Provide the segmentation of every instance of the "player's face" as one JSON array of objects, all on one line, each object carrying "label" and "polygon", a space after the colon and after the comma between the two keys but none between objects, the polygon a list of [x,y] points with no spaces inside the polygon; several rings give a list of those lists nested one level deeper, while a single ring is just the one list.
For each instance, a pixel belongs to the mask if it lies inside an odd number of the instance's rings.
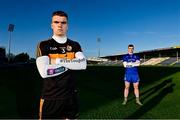
[{"label": "player's face", "polygon": [[59,36],[65,36],[67,32],[68,28],[67,22],[67,18],[63,16],[60,16],[56,15],[52,17],[52,22],[51,27],[53,31],[53,34]]},{"label": "player's face", "polygon": [[134,47],[128,47],[128,53],[133,53],[134,49]]}]

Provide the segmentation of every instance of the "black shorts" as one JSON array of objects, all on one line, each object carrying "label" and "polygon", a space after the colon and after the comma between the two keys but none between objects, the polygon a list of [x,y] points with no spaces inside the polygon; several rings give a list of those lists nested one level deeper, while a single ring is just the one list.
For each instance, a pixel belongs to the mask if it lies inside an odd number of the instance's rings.
[{"label": "black shorts", "polygon": [[67,119],[65,118],[70,119],[74,119],[78,118],[78,107],[77,96],[72,96],[74,97],[71,97],[67,99],[62,99],[64,100],[60,99],[53,100],[45,99],[41,99],[40,104],[39,118],[42,119]]}]

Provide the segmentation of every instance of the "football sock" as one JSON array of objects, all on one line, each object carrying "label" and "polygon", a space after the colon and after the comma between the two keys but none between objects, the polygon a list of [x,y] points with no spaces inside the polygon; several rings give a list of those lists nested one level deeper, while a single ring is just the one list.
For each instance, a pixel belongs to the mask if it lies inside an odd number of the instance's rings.
[{"label": "football sock", "polygon": [[142,106],[143,104],[140,102],[139,97],[136,97],[136,102],[137,104]]}]

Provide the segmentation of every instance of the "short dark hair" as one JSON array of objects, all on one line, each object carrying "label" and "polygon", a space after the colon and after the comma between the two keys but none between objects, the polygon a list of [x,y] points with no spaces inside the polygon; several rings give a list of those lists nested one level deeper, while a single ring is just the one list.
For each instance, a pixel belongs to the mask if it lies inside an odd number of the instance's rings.
[{"label": "short dark hair", "polygon": [[67,18],[68,21],[68,17],[67,13],[66,13],[63,11],[56,11],[52,13],[52,17],[56,15],[59,16],[63,16]]},{"label": "short dark hair", "polygon": [[134,49],[134,45],[133,44],[129,44],[128,47],[129,49],[129,47],[133,47]]}]

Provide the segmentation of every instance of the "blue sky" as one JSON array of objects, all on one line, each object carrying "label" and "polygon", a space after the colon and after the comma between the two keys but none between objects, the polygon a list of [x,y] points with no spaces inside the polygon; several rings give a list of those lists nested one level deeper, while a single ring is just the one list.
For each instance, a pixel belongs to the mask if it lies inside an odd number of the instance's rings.
[{"label": "blue sky", "polygon": [[[52,31],[50,27],[51,21],[51,16],[52,12],[58,10],[62,10],[68,13],[69,17],[69,26],[68,37],[79,42],[84,52],[87,57],[98,56],[98,48],[100,47],[101,52],[101,56],[119,54],[127,52],[127,45],[131,43],[135,45],[135,50],[136,52],[145,50],[149,50],[159,48],[163,48],[180,45],[180,0],[26,0],[0,0],[0,46],[4,46],[8,49],[9,34],[7,30],[10,23],[15,24],[15,28],[12,34],[11,52],[14,54],[18,54],[23,52],[27,52],[31,57],[35,57],[35,50],[37,45],[40,41],[48,39],[52,36]],[[101,38],[101,42],[98,45],[97,38]]]}]

